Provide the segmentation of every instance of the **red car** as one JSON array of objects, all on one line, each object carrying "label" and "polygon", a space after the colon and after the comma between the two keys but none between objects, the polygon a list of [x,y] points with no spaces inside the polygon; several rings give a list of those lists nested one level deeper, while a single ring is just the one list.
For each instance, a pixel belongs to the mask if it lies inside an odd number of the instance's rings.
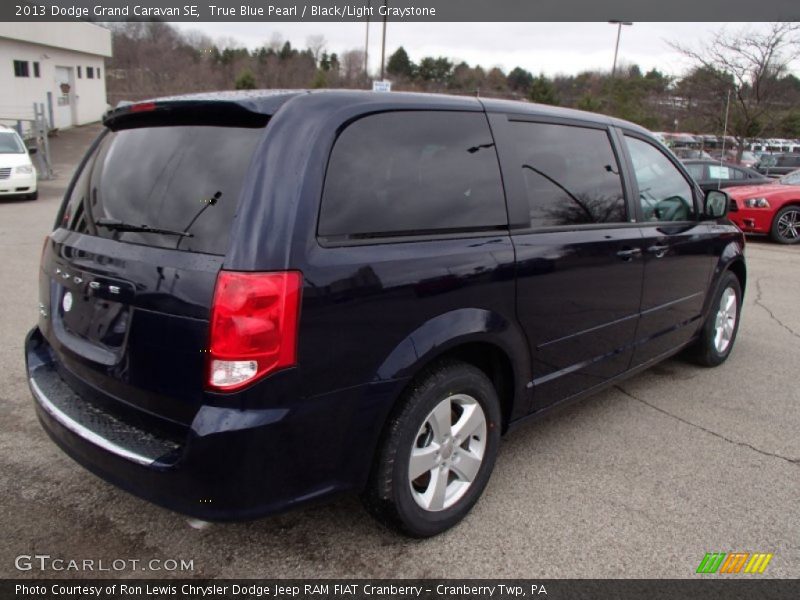
[{"label": "red car", "polygon": [[731,199],[728,216],[744,233],[756,233],[769,234],[774,241],[785,244],[794,244],[800,242],[800,169],[778,179],[773,183],[751,186],[743,186],[725,189]]}]

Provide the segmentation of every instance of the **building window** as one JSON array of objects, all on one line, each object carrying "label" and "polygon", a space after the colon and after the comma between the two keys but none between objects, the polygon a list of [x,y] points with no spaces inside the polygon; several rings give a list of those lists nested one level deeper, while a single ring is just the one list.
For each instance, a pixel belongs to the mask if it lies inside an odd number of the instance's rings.
[{"label": "building window", "polygon": [[86,73],[87,79],[93,79],[94,77],[94,72],[93,67],[87,66],[86,69]]},{"label": "building window", "polygon": [[26,61],[13,60],[14,69],[14,73],[16,77],[29,77],[29,63]]},{"label": "building window", "polygon": [[97,79],[101,79],[101,69],[97,67],[96,72]]},{"label": "building window", "polygon": [[33,71],[35,79],[40,77],[40,63],[38,62],[33,62]]},{"label": "building window", "polygon": [[77,76],[78,78],[82,78],[82,68],[81,66],[77,66]]}]

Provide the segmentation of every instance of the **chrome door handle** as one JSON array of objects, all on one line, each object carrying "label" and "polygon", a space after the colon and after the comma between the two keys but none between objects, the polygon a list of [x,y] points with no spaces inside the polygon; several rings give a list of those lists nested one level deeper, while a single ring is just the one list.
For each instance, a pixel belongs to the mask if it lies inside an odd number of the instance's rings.
[{"label": "chrome door handle", "polygon": [[641,248],[635,247],[637,248],[630,248],[617,251],[616,255],[623,260],[627,261],[631,260],[637,256],[641,255],[642,251]]},{"label": "chrome door handle", "polygon": [[669,245],[654,245],[647,248],[647,251],[653,254],[658,258],[664,257],[669,249]]}]

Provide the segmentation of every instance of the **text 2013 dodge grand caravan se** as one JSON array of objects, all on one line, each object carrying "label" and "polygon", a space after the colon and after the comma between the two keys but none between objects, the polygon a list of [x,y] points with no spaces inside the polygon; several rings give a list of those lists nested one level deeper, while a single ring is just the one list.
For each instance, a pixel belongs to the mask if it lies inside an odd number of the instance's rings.
[{"label": "text 2013 dodge grand caravan se", "polygon": [[463,519],[488,484],[502,432],[520,421],[602,388],[687,348],[702,365],[718,365],[728,357],[736,336],[746,277],[743,234],[725,218],[728,197],[716,190],[704,196],[677,160],[639,126],[599,115],[522,103],[447,96],[324,91],[320,92],[253,92],[176,97],[117,108],[105,117],[105,130],[80,165],[42,252],[39,320],[26,342],[27,369],[38,415],[46,431],[65,452],[99,476],[157,504],[206,520],[254,518],[346,491],[360,491],[370,512],[409,535],[429,537]]}]

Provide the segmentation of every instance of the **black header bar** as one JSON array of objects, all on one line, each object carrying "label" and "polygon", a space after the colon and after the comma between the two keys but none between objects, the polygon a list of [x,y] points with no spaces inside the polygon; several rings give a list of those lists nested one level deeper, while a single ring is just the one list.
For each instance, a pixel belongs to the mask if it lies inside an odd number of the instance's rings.
[{"label": "black header bar", "polygon": [[238,22],[289,22],[294,21],[323,22],[379,20],[419,22],[592,22],[612,20],[664,22],[669,21],[734,21],[739,22],[800,21],[800,2],[796,0],[760,0],[756,3],[731,0],[670,0],[666,2],[647,0],[388,0],[384,6],[384,0],[210,0],[43,0],[3,0],[0,4],[0,21],[66,21],[78,19],[92,21],[174,21],[197,22],[225,21]]},{"label": "black header bar", "polygon": [[85,600],[89,598],[100,600],[187,600],[191,599],[218,600],[515,600],[563,599],[620,600],[638,599],[657,600],[691,599],[696,600],[796,600],[800,595],[800,580],[771,580],[752,575],[724,577],[713,575],[699,575],[694,579],[670,580],[576,580],[529,579],[507,580],[363,580],[188,580],[184,579],[138,580],[125,579],[7,580],[0,581],[0,598],[20,600]]}]

